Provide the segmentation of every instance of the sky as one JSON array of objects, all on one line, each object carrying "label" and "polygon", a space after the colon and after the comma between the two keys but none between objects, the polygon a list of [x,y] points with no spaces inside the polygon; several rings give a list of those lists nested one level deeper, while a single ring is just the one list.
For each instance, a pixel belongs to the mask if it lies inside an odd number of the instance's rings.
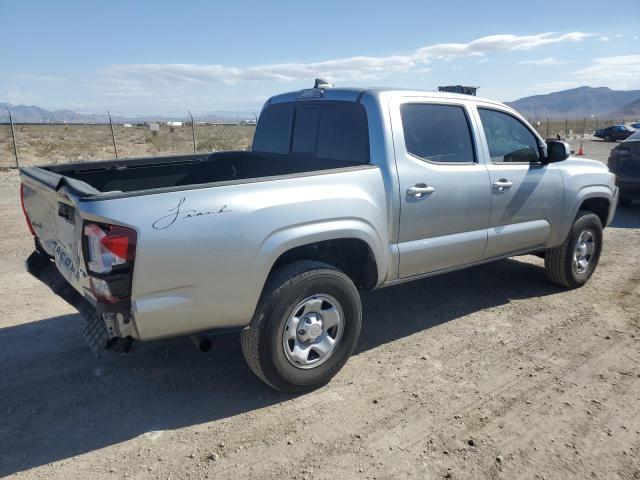
[{"label": "sky", "polygon": [[34,105],[49,109],[69,109],[85,113],[100,113],[107,109],[116,114],[180,114],[190,109],[195,114],[216,111],[258,111],[269,95],[311,87],[315,77],[327,78],[337,86],[371,87],[384,86],[433,90],[448,83],[480,86],[478,95],[502,101],[584,85],[622,89],[640,89],[640,0],[629,0],[604,9],[602,0],[520,2],[516,1],[343,1],[163,1],[63,1],[0,0],[0,102]]}]

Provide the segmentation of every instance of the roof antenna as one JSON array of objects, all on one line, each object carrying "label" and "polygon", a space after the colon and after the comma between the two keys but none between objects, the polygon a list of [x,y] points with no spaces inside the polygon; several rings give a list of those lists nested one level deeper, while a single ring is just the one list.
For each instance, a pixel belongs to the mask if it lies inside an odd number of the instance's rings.
[{"label": "roof antenna", "polygon": [[315,79],[314,88],[316,89],[320,89],[333,88],[334,86],[333,84],[327,81],[322,79],[317,78]]}]

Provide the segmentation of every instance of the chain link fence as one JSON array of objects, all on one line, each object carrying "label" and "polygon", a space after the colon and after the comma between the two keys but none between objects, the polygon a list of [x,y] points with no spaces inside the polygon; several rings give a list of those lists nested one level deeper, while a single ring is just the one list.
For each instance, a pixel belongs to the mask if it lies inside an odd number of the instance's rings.
[{"label": "chain link fence", "polygon": [[613,125],[627,124],[638,119],[612,118],[584,117],[572,118],[568,117],[560,119],[556,118],[540,117],[529,118],[528,119],[532,126],[533,125],[543,138],[560,138],[568,140],[573,140],[586,138],[592,136],[598,129]]},{"label": "chain link fence", "polygon": [[229,150],[244,150],[250,147],[255,130],[255,121],[247,120],[216,122],[194,119],[194,126],[190,122],[148,122],[135,124],[121,123],[113,123],[113,137],[110,124],[33,124],[15,123],[14,128],[18,154],[17,163],[15,154],[11,128],[7,114],[0,114],[0,168],[14,168],[18,165],[23,166],[112,159],[123,158],[166,155],[197,152],[202,153]]}]

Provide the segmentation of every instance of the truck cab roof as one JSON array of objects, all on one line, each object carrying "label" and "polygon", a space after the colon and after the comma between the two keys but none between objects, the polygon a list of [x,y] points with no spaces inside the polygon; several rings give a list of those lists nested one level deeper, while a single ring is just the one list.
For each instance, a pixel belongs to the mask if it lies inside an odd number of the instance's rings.
[{"label": "truck cab roof", "polygon": [[363,96],[368,95],[376,99],[383,97],[394,96],[412,96],[424,98],[443,99],[449,99],[463,101],[469,101],[499,105],[504,107],[505,105],[499,102],[485,98],[449,92],[386,87],[361,88],[345,87],[332,87],[330,88],[311,88],[288,92],[271,97],[267,102],[265,106],[279,103],[283,103],[295,101],[316,100],[339,101],[347,101],[358,102]]}]

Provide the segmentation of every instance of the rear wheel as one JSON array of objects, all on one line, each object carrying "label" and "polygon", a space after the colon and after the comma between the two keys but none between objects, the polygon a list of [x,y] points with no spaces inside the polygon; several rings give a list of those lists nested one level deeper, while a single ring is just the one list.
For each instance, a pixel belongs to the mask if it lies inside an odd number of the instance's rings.
[{"label": "rear wheel", "polygon": [[581,210],[578,213],[571,230],[565,240],[560,246],[547,250],[545,256],[545,271],[549,280],[563,287],[576,288],[585,284],[592,274],[598,263],[602,247],[602,225],[598,216],[588,211]]},{"label": "rear wheel", "polygon": [[249,366],[258,377],[273,388],[283,391],[296,392],[314,389],[328,382],[343,366],[353,351],[360,333],[362,315],[359,294],[354,284],[345,274],[331,266],[317,261],[298,261],[280,268],[270,276],[249,328],[241,332],[242,351]]},{"label": "rear wheel", "polygon": [[605,142],[609,142],[613,141],[611,136],[605,136],[604,139]]}]

